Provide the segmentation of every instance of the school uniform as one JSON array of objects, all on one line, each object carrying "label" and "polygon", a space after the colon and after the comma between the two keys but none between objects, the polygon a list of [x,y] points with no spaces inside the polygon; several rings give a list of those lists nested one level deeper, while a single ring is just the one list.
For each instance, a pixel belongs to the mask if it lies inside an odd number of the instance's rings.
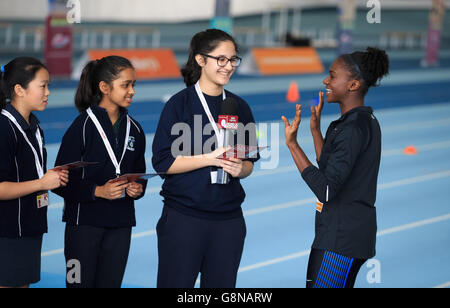
[{"label": "school uniform", "polygon": [[[193,287],[198,273],[201,272],[201,287],[235,287],[236,276],[240,261],[246,233],[246,229],[241,206],[245,198],[245,193],[238,178],[231,177],[230,182],[224,185],[212,184],[211,173],[216,168],[207,167],[180,174],[165,175],[161,193],[164,205],[163,212],[157,226],[159,263],[157,287]],[[167,172],[177,157],[172,151],[173,143],[185,155],[192,156],[212,152],[202,148],[206,145],[211,145],[211,138],[217,138],[213,129],[205,129],[210,123],[195,87],[191,86],[174,95],[166,104],[162,112],[152,145],[153,153],[152,161],[154,169],[158,172]],[[238,104],[237,114],[241,124],[246,125],[255,121],[248,105],[243,99],[226,90],[225,95],[236,100]],[[217,121],[224,95],[210,96],[203,94],[213,119]],[[187,144],[178,144],[177,139],[182,137],[176,127],[188,127],[191,133]],[[255,129],[245,132],[245,139],[239,142],[256,146],[256,132]],[[238,143],[238,136],[234,135],[234,144]],[[254,163],[259,157],[247,159]],[[254,144],[249,143],[254,139]]]},{"label": "school uniform", "polygon": [[[131,228],[136,225],[134,201],[144,196],[134,199],[125,194],[124,198],[113,200],[108,200],[95,197],[95,190],[97,186],[101,186],[110,180],[117,177],[117,170],[114,166],[99,132],[96,127],[91,116],[85,111],[78,116],[65,134],[55,162],[56,166],[62,165],[76,161],[94,162],[98,164],[83,168],[70,170],[68,186],[60,188],[54,191],[64,198],[63,220],[66,224],[65,247],[66,262],[75,259],[80,260],[83,280],[79,283],[67,283],[67,287],[120,287],[128,257],[131,235]],[[145,173],[146,169],[145,160],[145,135],[143,129],[133,118],[129,117],[130,121],[129,137],[125,143],[127,127],[128,113],[126,109],[121,109],[120,117],[113,127],[106,110],[98,106],[94,106],[90,108],[103,129],[118,162],[123,156],[120,166],[120,174],[135,173]],[[144,192],[148,181],[139,181],[143,185]],[[116,261],[112,263],[113,254]]]},{"label": "school uniform", "polygon": [[[330,271],[333,267],[342,268],[343,259],[349,267],[346,273],[356,272],[351,267],[357,267],[356,274],[358,269],[366,260],[375,256],[376,235],[377,230],[375,200],[376,200],[377,183],[381,154],[381,131],[378,121],[373,114],[372,108],[363,106],[349,111],[330,124],[325,137],[324,144],[318,163],[319,167],[311,166],[302,171],[302,177],[323,205],[316,210],[315,237],[312,247],[315,256],[319,256]],[[331,281],[329,277],[315,285],[330,286],[324,281]],[[337,285],[349,287],[343,278]],[[312,272],[318,273],[319,266],[315,266],[317,270]],[[321,275],[326,278],[326,272]]]},{"label": "school uniform", "polygon": [[[14,200],[0,201],[0,286],[16,287],[38,282],[40,279],[42,235],[47,232],[47,207],[38,208],[38,196],[42,195],[41,191]],[[25,182],[39,179],[34,152],[16,125],[6,115],[0,114],[0,182]],[[18,124],[25,133],[36,153],[43,172],[46,173],[46,163],[47,155],[45,147],[44,134],[39,125],[39,121],[34,115],[30,113],[29,124],[12,105],[8,104],[4,110],[14,117]],[[42,140],[37,141],[37,130]],[[42,145],[42,153],[39,145],[39,141]]]}]

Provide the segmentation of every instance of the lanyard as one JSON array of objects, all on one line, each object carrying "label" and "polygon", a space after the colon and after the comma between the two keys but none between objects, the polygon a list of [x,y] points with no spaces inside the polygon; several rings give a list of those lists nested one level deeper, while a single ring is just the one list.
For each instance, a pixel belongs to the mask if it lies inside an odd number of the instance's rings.
[{"label": "lanyard", "polygon": [[92,120],[98,131],[105,145],[107,151],[114,166],[116,170],[116,176],[120,176],[121,173],[120,166],[125,155],[126,150],[130,132],[130,118],[127,114],[127,124],[125,140],[122,156],[120,162],[117,162],[116,156],[104,131],[97,118],[90,108],[89,109],[88,107],[87,112],[89,116]]},{"label": "lanyard", "polygon": [[[196,91],[199,98],[202,104],[204,110],[214,130],[218,140],[219,144],[220,147],[223,143],[224,136],[220,132],[215,120],[214,119],[207,104],[206,99],[203,93],[200,88],[199,81],[198,81],[195,86]],[[224,101],[226,97],[225,90],[223,90],[223,99]]]},{"label": "lanyard", "polygon": [[[26,134],[20,125],[14,117],[14,116],[7,111],[6,110],[2,110],[2,114],[11,120],[11,121],[18,129],[22,134],[24,138],[30,147],[34,155],[36,168],[39,178],[40,180],[44,175],[43,163],[42,166],[38,155],[38,154],[28,138]],[[43,147],[42,136],[41,136],[39,128],[37,128],[36,131],[36,137],[39,147],[40,153],[42,158],[42,162],[44,160],[43,151]]]}]

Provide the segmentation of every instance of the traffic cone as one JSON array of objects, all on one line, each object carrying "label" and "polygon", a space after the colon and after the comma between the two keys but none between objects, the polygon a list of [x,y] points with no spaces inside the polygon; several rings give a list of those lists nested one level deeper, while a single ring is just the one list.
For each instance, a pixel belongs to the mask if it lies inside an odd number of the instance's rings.
[{"label": "traffic cone", "polygon": [[300,101],[300,94],[299,92],[297,83],[294,81],[293,80],[290,84],[287,94],[286,98],[288,102],[292,103],[296,103]]},{"label": "traffic cone", "polygon": [[417,155],[418,153],[418,151],[416,147],[412,146],[408,146],[404,149],[403,153],[406,155]]}]

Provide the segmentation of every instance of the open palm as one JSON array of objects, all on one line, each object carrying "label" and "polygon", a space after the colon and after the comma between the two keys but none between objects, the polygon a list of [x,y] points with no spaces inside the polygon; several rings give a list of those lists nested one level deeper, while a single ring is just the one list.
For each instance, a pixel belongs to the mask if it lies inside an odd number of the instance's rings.
[{"label": "open palm", "polygon": [[296,114],[294,119],[291,124],[290,124],[288,119],[284,116],[282,116],[282,119],[285,125],[285,132],[286,144],[290,144],[296,142],[297,142],[297,136],[299,125],[301,121],[301,105],[297,104],[296,107]]},{"label": "open palm", "polygon": [[320,133],[320,126],[321,114],[324,104],[324,92],[320,91],[322,92],[319,92],[319,104],[316,106],[311,106],[311,112],[310,127],[311,131],[319,131]]}]

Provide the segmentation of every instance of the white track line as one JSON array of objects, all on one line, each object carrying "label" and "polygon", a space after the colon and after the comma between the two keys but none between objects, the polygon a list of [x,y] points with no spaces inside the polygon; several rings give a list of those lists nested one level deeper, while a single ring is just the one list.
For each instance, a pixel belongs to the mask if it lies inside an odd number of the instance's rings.
[{"label": "white track line", "polygon": [[450,170],[445,170],[445,171],[433,173],[421,176],[418,176],[401,180],[400,180],[378,185],[378,190],[382,190],[387,189],[403,186],[418,183],[425,182],[436,179],[445,178],[450,176]]},{"label": "white track line", "polygon": [[450,214],[446,214],[446,215],[439,216],[428,219],[423,220],[391,228],[380,231],[377,233],[377,237],[398,232],[407,230],[412,229],[423,226],[440,222],[445,221],[450,219]]},{"label": "white track line", "polygon": [[304,251],[292,254],[277,258],[262,262],[247,266],[239,268],[238,272],[244,272],[260,268],[279,263],[283,262],[302,257],[309,256],[310,252],[310,250],[306,250]]},{"label": "white track line", "polygon": [[436,288],[450,288],[450,281],[445,283],[444,283],[440,285],[433,287]]}]

